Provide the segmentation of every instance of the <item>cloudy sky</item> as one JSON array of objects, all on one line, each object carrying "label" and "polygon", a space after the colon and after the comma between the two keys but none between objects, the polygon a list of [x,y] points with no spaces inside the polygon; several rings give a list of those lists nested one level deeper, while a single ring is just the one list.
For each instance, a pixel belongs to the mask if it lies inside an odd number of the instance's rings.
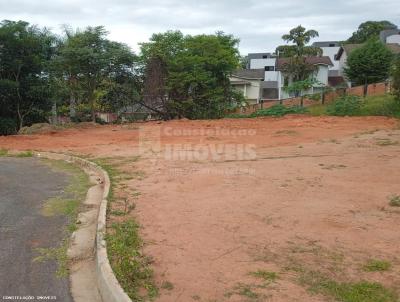
[{"label": "cloudy sky", "polygon": [[273,51],[277,45],[282,43],[280,37],[294,27],[301,24],[307,28],[316,29],[320,34],[319,41],[330,40],[342,40],[348,38],[361,22],[368,20],[388,20],[400,26],[400,7],[399,0],[338,0],[334,1],[320,0],[280,0],[276,1],[256,0],[147,0],[143,1],[131,0],[0,0],[0,19],[19,20],[25,20],[31,23],[49,27],[57,32],[62,24],[68,24],[74,27],[84,27],[88,25],[104,25],[110,33],[109,37],[114,40],[126,43],[135,50],[139,49],[136,43],[148,40],[152,33],[165,31],[169,29],[179,29],[186,34],[213,33],[218,30],[233,34],[241,39],[240,48],[242,54],[253,52]]}]

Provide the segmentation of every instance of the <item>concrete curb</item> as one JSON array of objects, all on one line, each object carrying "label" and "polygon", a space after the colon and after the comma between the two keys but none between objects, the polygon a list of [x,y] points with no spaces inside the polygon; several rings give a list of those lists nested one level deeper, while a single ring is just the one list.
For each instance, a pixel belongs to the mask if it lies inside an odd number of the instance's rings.
[{"label": "concrete curb", "polygon": [[109,176],[107,172],[97,164],[81,158],[64,154],[47,152],[35,152],[35,156],[58,160],[62,160],[73,163],[84,169],[95,173],[102,176],[101,177],[103,192],[97,220],[97,227],[95,245],[95,260],[97,284],[101,297],[104,302],[133,302],[124,291],[120,285],[114,274],[109,261],[107,253],[105,237],[106,235],[106,219],[108,199],[111,184]]}]

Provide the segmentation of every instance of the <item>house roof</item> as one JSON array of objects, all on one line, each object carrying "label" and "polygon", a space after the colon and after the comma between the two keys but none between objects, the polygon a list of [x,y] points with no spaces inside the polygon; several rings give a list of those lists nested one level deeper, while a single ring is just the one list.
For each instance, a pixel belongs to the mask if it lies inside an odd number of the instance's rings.
[{"label": "house roof", "polygon": [[[346,52],[346,54],[349,54],[356,49],[357,49],[363,46],[365,44],[344,44],[339,50],[337,54],[335,56],[335,60],[339,60],[344,52]],[[392,51],[392,53],[396,54],[400,54],[400,46],[399,44],[389,43],[390,44],[386,44],[387,48]]]},{"label": "house roof", "polygon": [[247,85],[251,84],[251,82],[244,80],[232,80],[229,82],[233,85]]},{"label": "house roof", "polygon": [[232,76],[237,77],[243,79],[258,79],[263,80],[264,78],[265,70],[263,69],[240,69],[242,70],[237,70],[232,73]]},{"label": "house roof", "polygon": [[[306,57],[305,59],[306,63],[313,65],[329,65],[333,66],[333,64],[329,56],[314,56],[312,57]],[[290,62],[290,58],[278,58],[276,62],[276,64],[277,70],[281,70],[284,65]]]},{"label": "house roof", "polygon": [[396,35],[400,34],[400,30],[396,28],[397,29],[387,29],[380,32],[380,38],[381,42],[386,43],[387,36],[388,37],[392,35]]},{"label": "house roof", "polygon": [[314,42],[312,45],[312,46],[317,47],[339,47],[341,42],[337,41],[323,41],[319,42]]}]

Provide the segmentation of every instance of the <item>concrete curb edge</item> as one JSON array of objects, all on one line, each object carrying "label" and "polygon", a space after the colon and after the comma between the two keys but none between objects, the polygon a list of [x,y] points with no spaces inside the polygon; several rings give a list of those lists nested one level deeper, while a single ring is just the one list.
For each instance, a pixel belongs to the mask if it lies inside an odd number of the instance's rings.
[{"label": "concrete curb edge", "polygon": [[81,167],[89,170],[101,175],[103,183],[103,193],[98,215],[97,222],[95,257],[97,284],[101,297],[104,302],[132,302],[132,301],[122,288],[112,270],[108,257],[105,236],[106,238],[106,219],[108,200],[111,184],[108,173],[101,167],[95,163],[79,157],[59,153],[45,152],[34,152],[35,156],[51,159],[62,160],[73,163]]}]

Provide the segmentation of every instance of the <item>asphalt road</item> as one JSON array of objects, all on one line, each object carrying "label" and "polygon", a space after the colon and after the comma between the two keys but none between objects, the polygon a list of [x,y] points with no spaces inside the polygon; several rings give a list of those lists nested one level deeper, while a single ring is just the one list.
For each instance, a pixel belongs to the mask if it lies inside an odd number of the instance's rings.
[{"label": "asphalt road", "polygon": [[51,296],[49,301],[66,302],[73,301],[70,294],[68,277],[60,278],[56,276],[57,266],[56,262],[52,260],[41,262],[33,262],[32,260],[39,255],[37,248],[58,247],[64,235],[64,227],[68,220],[64,217],[45,217],[41,215],[40,211],[44,201],[49,198],[61,195],[63,189],[67,186],[69,179],[67,174],[55,172],[35,158],[0,158],[0,301],[21,301],[21,299],[7,299],[11,296],[35,297],[29,301],[38,301],[37,296]]}]

